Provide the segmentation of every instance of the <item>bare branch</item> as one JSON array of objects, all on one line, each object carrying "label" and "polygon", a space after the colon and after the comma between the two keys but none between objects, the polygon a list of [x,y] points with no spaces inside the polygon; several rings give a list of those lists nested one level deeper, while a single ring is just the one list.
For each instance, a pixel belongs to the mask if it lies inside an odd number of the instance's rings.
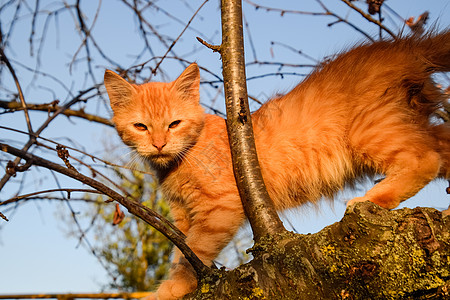
[{"label": "bare branch", "polygon": [[0,218],[1,218],[6,221],[8,222],[9,221],[7,217],[1,212],[0,213]]},{"label": "bare branch", "polygon": [[[75,110],[67,109],[62,112],[62,114],[68,117],[76,117],[84,119],[90,121],[98,123],[112,127],[115,125],[108,119],[95,115],[87,113],[83,110]],[[32,104],[28,103],[25,107],[29,110],[41,111],[50,113],[51,112],[56,112],[62,107],[58,105],[58,100],[53,101],[53,102],[45,104]],[[0,100],[0,107],[9,110],[6,112],[14,112],[18,110],[22,110],[23,108],[18,102],[14,101],[6,101]]]},{"label": "bare branch", "polygon": [[[74,151],[79,153],[92,159],[93,163],[97,161],[102,163],[106,166],[109,166],[136,171],[143,174],[154,175],[154,173],[122,165],[117,164],[98,157],[76,148],[66,145],[62,145],[66,148]],[[27,135],[29,135],[28,133],[17,129],[1,126],[0,125],[0,129],[8,130],[11,131]],[[41,139],[52,144],[56,145],[61,144],[54,141],[35,134],[36,139]],[[37,147],[38,146],[46,148],[55,151],[55,148],[52,148],[38,141],[35,143]],[[117,184],[114,183],[104,175],[97,170],[95,170],[95,173],[100,175],[111,183],[120,188]],[[83,162],[72,156],[69,156],[76,160],[81,164],[90,169],[94,171],[89,165]]]},{"label": "bare branch", "polygon": [[210,44],[205,41],[199,37],[195,38],[202,44],[213,51],[214,52],[220,52],[221,48],[220,46]]},{"label": "bare branch", "polygon": [[395,38],[398,36],[395,34],[381,23],[381,22],[371,17],[371,15],[366,13],[352,3],[348,0],[340,0],[349,6],[351,8],[356,11],[367,20],[370,22],[375,24],[381,28],[379,29],[381,29],[387,32],[391,37]]},{"label": "bare branch", "polygon": [[175,244],[194,268],[198,277],[208,273],[210,269],[204,265],[201,261],[187,245],[184,241],[185,237],[172,223],[162,216],[140,203],[131,200],[122,196],[113,190],[101,183],[74,170],[62,166],[35,155],[26,152],[3,143],[0,143],[0,150],[11,154],[31,162],[33,165],[40,166],[67,176],[90,186],[105,195],[112,199],[110,201],[116,201],[128,209],[129,212],[138,217],[159,231]]},{"label": "bare branch", "polygon": [[[22,147],[22,151],[27,152],[34,143],[35,141],[35,137],[39,135],[57,116],[76,103],[82,101],[82,97],[96,88],[94,87],[81,91],[80,91],[78,95],[74,98],[62,106],[53,114],[47,118],[37,131],[33,133],[29,133],[29,139],[27,143]],[[0,191],[2,189],[11,177],[9,174],[5,174],[0,181]],[[22,160],[18,157],[13,161],[16,165]]]},{"label": "bare branch", "polygon": [[[0,47],[0,62],[1,62],[5,63],[12,76],[16,86],[18,93],[19,98],[21,102],[22,107],[24,111],[26,121],[29,133],[33,133],[33,131],[27,107],[19,81],[15,73],[14,68],[13,68],[4,52],[2,47]],[[2,42],[2,38],[0,35],[0,45]]]},{"label": "bare branch", "polygon": [[34,197],[38,195],[46,193],[61,192],[67,192],[68,196],[67,198],[71,199],[70,198],[70,194],[74,192],[92,193],[101,194],[103,194],[97,190],[87,189],[78,189],[68,188],[64,188],[62,189],[52,189],[40,191],[38,191],[14,197],[4,201],[0,202],[0,206],[8,205],[9,204],[18,202],[25,199]]},{"label": "bare branch", "polygon": [[283,9],[265,6],[264,5],[260,5],[254,2],[249,0],[245,0],[245,2],[255,7],[255,9],[262,9],[267,11],[268,12],[276,12],[283,16],[288,13],[291,14],[307,15],[316,16],[326,16],[330,14],[327,12],[312,12],[308,11],[292,10]]},{"label": "bare branch", "polygon": [[163,61],[164,59],[172,49],[184,33],[187,29],[193,20],[201,9],[208,1],[209,0],[205,0],[200,6],[190,19],[182,31],[172,43],[169,47],[166,52],[163,56],[162,58],[157,64],[153,70],[153,74],[156,74],[156,72],[160,65]]},{"label": "bare branch", "polygon": [[331,12],[324,4],[321,0],[316,0],[319,4],[326,12],[328,15],[333,16],[338,20],[336,21],[327,25],[330,26],[331,26],[337,23],[342,22],[349,25],[351,27],[355,30],[359,32],[365,36],[368,40],[373,41],[375,40],[368,34],[361,29],[344,18],[341,17],[335,13]]}]

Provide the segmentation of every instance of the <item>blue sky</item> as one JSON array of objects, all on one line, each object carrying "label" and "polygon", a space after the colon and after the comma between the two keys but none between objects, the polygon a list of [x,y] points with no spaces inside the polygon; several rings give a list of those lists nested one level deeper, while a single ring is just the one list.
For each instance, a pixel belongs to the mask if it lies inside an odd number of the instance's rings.
[{"label": "blue sky", "polygon": [[[109,278],[94,256],[74,238],[69,238],[60,216],[69,214],[65,204],[46,201],[31,201],[13,210],[3,211],[11,221],[7,223],[0,220],[0,293],[97,292],[107,283]],[[63,102],[90,85],[90,78],[86,74],[85,53],[80,51],[71,65],[72,60],[83,38],[75,31],[76,17],[64,11],[48,19],[44,13],[37,20],[33,48],[29,45],[31,14],[25,5],[8,41],[10,46],[5,51],[15,67],[28,103],[48,103],[58,98]],[[246,58],[249,63],[256,58],[260,61],[273,61],[298,64],[314,62],[282,45],[288,45],[318,60],[363,40],[363,36],[343,23],[327,26],[336,19],[329,16],[314,16],[286,13],[281,17],[279,12],[268,12],[244,2],[244,14],[246,23]],[[151,36],[152,52],[141,52],[144,46],[138,31],[138,23],[132,18],[129,10],[117,1],[102,1],[92,34],[105,53],[125,67],[146,61],[155,56],[163,56],[167,49]],[[220,14],[217,1],[208,1],[174,49],[177,55],[189,61],[196,61],[200,66],[220,75],[220,60],[218,55],[200,45],[194,38],[198,36],[213,44],[220,44]],[[89,122],[63,117],[45,131],[42,136],[66,143],[72,143],[100,157],[114,150],[122,154],[125,150],[114,131]],[[318,208],[304,207],[284,214],[300,233],[315,232],[341,218],[345,209],[344,201],[355,195],[347,191],[338,197],[334,205],[322,204]],[[162,35],[177,36],[185,27],[175,19],[187,22],[203,1],[155,1],[163,9],[149,13],[149,19]],[[431,23],[437,20],[440,28],[449,27],[450,13],[449,3],[445,0],[421,1],[399,1],[389,0],[385,2],[402,17],[418,16],[426,10],[430,12]],[[263,101],[279,92],[286,92],[303,78],[295,75],[261,77],[248,82],[249,94]],[[444,190],[445,182],[429,184],[420,194],[403,204],[410,207],[421,205],[444,209],[449,205],[449,199]],[[21,193],[58,187],[52,174],[41,169],[26,173],[26,183],[21,189]],[[331,10],[363,27],[371,35],[376,36],[378,30],[338,1],[324,1]],[[155,80],[172,80],[181,73],[183,65],[168,57],[161,66],[165,73],[156,75]],[[201,90],[202,102],[223,111],[223,95],[203,84]],[[306,11],[322,11],[316,1],[276,1],[278,7]],[[0,115],[0,125],[26,130],[23,113]],[[108,117],[110,113],[102,100],[98,99],[76,107]],[[100,83],[105,68],[115,67],[93,50],[97,58],[93,71],[96,81]],[[87,24],[91,24],[96,17],[98,1],[82,1]],[[246,76],[251,77],[278,71],[275,66],[249,65]],[[25,137],[0,129],[0,140],[20,146]],[[10,182],[0,194],[0,201],[6,200],[19,190],[18,179]],[[2,31],[7,32],[14,10],[9,8],[0,12]],[[51,78],[36,76],[21,65],[27,65],[53,75],[63,84]],[[395,32],[400,31],[401,19],[390,13],[387,25]],[[1,75],[1,86],[14,90],[9,74],[5,69]],[[46,118],[45,113],[31,113],[32,122],[36,129]],[[41,7],[48,12],[58,7],[58,1],[41,1]],[[65,187],[80,187],[75,181],[60,178],[58,183]],[[309,73],[309,68],[296,69],[285,67],[280,72]],[[215,78],[202,70],[202,81],[208,81]],[[368,186],[361,186],[355,193],[361,195]],[[89,207],[74,204],[81,212]],[[45,36],[40,36],[45,28],[49,29]],[[258,2],[269,6],[273,1]],[[2,89],[0,95],[4,97],[8,92]],[[34,2],[29,0],[29,6],[34,8]],[[40,49],[40,37],[45,41]],[[8,2],[0,0],[0,6]],[[254,110],[258,106],[252,103]]]}]

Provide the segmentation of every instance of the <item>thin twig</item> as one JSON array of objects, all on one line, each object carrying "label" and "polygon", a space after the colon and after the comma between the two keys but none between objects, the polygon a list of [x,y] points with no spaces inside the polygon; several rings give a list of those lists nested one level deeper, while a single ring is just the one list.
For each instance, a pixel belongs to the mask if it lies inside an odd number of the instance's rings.
[{"label": "thin twig", "polygon": [[[114,127],[113,122],[109,119],[104,118],[99,116],[87,113],[83,109],[77,110],[66,109],[62,114],[68,117],[75,117],[98,123],[112,127]],[[58,102],[54,101],[46,104],[35,104],[27,103],[26,108],[29,110],[41,111],[51,113],[49,112],[54,112],[58,111],[61,107],[56,103]],[[6,112],[14,112],[18,110],[22,110],[24,108],[18,102],[14,101],[6,101],[0,100],[0,107],[9,110]]]},{"label": "thin twig", "polygon": [[323,8],[324,12],[314,12],[294,10],[287,10],[283,9],[264,6],[255,3],[249,0],[245,0],[245,2],[253,6],[257,9],[263,9],[269,12],[278,12],[282,17],[286,14],[295,14],[315,16],[330,16],[334,17],[338,20],[328,25],[329,26],[336,23],[343,22],[362,34],[371,41],[374,39],[368,34],[347,20],[334,13],[327,8],[321,0],[316,0],[322,8]]},{"label": "thin twig", "polygon": [[343,2],[351,8],[356,11],[367,20],[372,23],[376,24],[381,29],[382,29],[388,33],[391,37],[395,38],[398,36],[393,33],[393,32],[383,25],[380,21],[373,18],[368,14],[363,11],[348,0],[340,0]]},{"label": "thin twig", "polygon": [[[15,73],[14,69],[10,63],[2,48],[0,46],[0,61],[6,64],[7,67],[12,76],[16,86],[18,92],[18,96],[21,102],[24,112],[28,130],[30,134],[34,132],[33,131],[27,107],[22,90],[20,83]],[[1,42],[1,36],[0,38],[0,44]]]},{"label": "thin twig", "polygon": [[74,61],[75,62],[76,58],[81,50],[82,50],[83,46],[87,47],[87,41],[90,37],[91,39],[91,34],[90,34],[98,18],[99,13],[102,2],[101,0],[100,0],[98,4],[98,5],[94,19],[90,28],[88,29],[85,24],[82,18],[80,7],[80,1],[77,2],[76,9],[78,18],[80,25],[80,31],[84,33],[84,37],[79,47],[76,51],[72,58],[72,60],[69,65],[69,71],[71,74]]},{"label": "thin twig", "polygon": [[[316,63],[316,65],[311,65],[312,67],[317,66],[317,65],[320,61],[313,57],[307,54],[302,51],[291,46],[280,42],[272,41],[271,40],[271,45],[277,45],[283,47],[312,61]],[[305,66],[310,66],[308,65],[302,65]]]},{"label": "thin twig", "polygon": [[[144,24],[151,30],[152,34],[154,34],[165,47],[170,48],[170,52],[173,53],[174,56],[178,56],[172,48],[168,44],[163,37],[155,28],[152,24],[151,24],[142,16],[142,12],[138,9],[137,5],[137,1],[134,1],[134,6],[133,6],[129,3],[127,1],[123,1],[123,5],[124,4],[134,11],[138,19],[139,23],[140,30],[147,49],[148,49],[152,57],[155,56],[149,42],[147,37],[148,35],[144,28]],[[183,65],[182,61],[180,61],[184,67],[186,66],[184,65]],[[150,74],[154,74],[153,72]]]},{"label": "thin twig", "polygon": [[334,13],[329,10],[321,0],[316,0],[316,1],[326,12],[326,14],[335,17],[337,20],[338,21],[328,24],[328,26],[331,26],[337,23],[342,22],[348,25],[365,36],[368,40],[373,42],[374,40],[369,34],[365,32],[361,29],[355,25],[351,23],[347,20]]},{"label": "thin twig", "polygon": [[58,189],[60,188],[56,189],[51,189],[39,191],[18,196],[9,199],[4,201],[0,202],[0,206],[18,202],[19,201],[28,198],[34,197],[34,196],[46,193],[61,192],[66,192],[68,193],[68,197],[70,200],[70,193],[77,192],[90,193],[103,194],[97,190],[89,189],[82,189],[66,188]]},{"label": "thin twig", "polygon": [[[309,68],[313,68],[317,67],[317,64],[300,64],[284,63],[278,62],[260,61],[254,61],[252,62],[246,63],[246,66],[255,65],[276,65],[280,67],[280,69],[284,67],[299,68],[304,68],[302,67]],[[0,103],[1,105],[1,101]]]},{"label": "thin twig", "polygon": [[289,10],[271,7],[260,5],[249,0],[245,0],[245,2],[255,7],[255,9],[262,9],[267,11],[268,12],[276,12],[280,13],[281,16],[284,16],[286,14],[296,14],[305,15],[320,16],[324,16],[329,15],[328,13],[320,12],[301,11],[299,10]]},{"label": "thin twig", "polygon": [[214,52],[220,52],[221,48],[221,46],[219,45],[213,45],[208,43],[199,37],[196,37],[197,40],[202,44],[213,51]]},{"label": "thin twig", "polygon": [[[62,106],[53,114],[46,119],[43,124],[39,127],[37,131],[33,133],[29,133],[29,139],[27,143],[22,147],[22,151],[27,152],[35,142],[35,137],[40,135],[40,134],[57,116],[76,103],[81,100],[82,96],[83,96],[96,88],[95,86],[82,91],[80,91],[78,95],[74,98]],[[6,174],[0,179],[0,191],[8,181],[12,175]],[[18,157],[13,161],[17,165],[22,160]]]},{"label": "thin twig", "polygon": [[200,6],[190,19],[182,31],[178,36],[172,43],[169,47],[166,52],[163,56],[162,58],[157,64],[153,70],[153,74],[156,74],[156,72],[160,65],[168,54],[172,49],[184,33],[190,25],[191,23],[194,19],[201,9],[209,0],[205,0]]},{"label": "thin twig", "polygon": [[[144,62],[130,67],[126,70],[123,71],[126,72],[134,68],[139,70],[139,71],[143,69],[145,65],[154,60],[163,58],[160,56],[155,56]],[[201,70],[206,72],[214,77],[218,80],[223,82],[222,77],[221,77],[208,69],[199,65],[198,66]],[[182,62],[187,64],[191,64],[193,62],[182,58],[171,56],[166,56],[165,59],[174,59]],[[200,82],[201,85],[204,82]]]},{"label": "thin twig", "polygon": [[[94,162],[98,161],[105,164],[105,165],[130,170],[137,171],[143,174],[154,175],[154,173],[125,166],[116,164],[103,159],[93,155],[86,153],[86,152],[76,148],[66,145],[62,145],[68,149],[75,151],[83,155],[90,157]],[[0,125],[0,129],[8,130],[11,131],[23,134],[28,135],[28,133],[17,129],[3,126]],[[35,138],[41,139],[45,141],[56,145],[61,143],[58,143],[54,141],[35,134]],[[36,145],[41,146],[43,146],[49,148],[48,146],[44,146],[44,145],[37,142]]]},{"label": "thin twig", "polygon": [[6,221],[8,222],[9,221],[7,217],[1,212],[0,213],[0,218],[1,218]]}]

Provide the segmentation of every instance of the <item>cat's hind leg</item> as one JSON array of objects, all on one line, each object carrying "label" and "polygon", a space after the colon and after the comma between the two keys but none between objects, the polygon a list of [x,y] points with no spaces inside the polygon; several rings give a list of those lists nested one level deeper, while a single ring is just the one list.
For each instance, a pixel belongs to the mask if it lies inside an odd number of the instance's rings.
[{"label": "cat's hind leg", "polygon": [[346,205],[351,205],[357,202],[367,201],[371,201],[387,209],[392,209],[396,207],[403,201],[413,196],[438,175],[440,164],[440,158],[439,154],[431,150],[429,150],[423,153],[405,152],[396,154],[395,157],[387,169],[385,178],[371,189],[362,197],[355,198],[349,201]]},{"label": "cat's hind leg", "polygon": [[430,131],[432,135],[435,139],[436,148],[441,157],[442,164],[439,173],[439,177],[445,179],[450,180],[450,124],[446,122],[442,124],[430,127]]},{"label": "cat's hind leg", "polygon": [[435,139],[423,129],[416,125],[405,122],[403,118],[391,114],[385,118],[377,120],[370,126],[355,129],[349,137],[354,150],[356,164],[367,167],[387,176],[377,184],[362,197],[355,198],[348,202],[348,205],[363,201],[371,201],[387,209],[392,209],[396,207],[403,201],[413,196],[427,184],[438,176],[442,163],[441,156],[435,146]]}]

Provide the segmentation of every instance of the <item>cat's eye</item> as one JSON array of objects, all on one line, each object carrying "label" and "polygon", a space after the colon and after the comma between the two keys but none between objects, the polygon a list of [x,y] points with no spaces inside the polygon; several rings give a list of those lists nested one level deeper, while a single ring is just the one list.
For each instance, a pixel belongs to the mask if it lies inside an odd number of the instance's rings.
[{"label": "cat's eye", "polygon": [[172,121],[174,122],[170,123],[168,127],[170,128],[168,129],[172,129],[176,127],[180,124],[181,120],[175,120],[177,121]]},{"label": "cat's eye", "polygon": [[141,123],[135,123],[133,124],[136,129],[142,131],[143,131],[147,130],[147,126],[145,124]]}]

